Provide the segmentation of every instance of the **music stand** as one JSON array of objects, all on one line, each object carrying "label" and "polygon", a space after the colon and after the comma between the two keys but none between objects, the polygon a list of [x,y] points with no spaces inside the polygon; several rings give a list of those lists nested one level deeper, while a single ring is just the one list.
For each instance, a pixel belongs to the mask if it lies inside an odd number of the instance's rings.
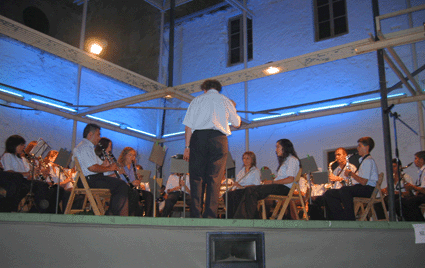
[{"label": "music stand", "polygon": [[184,174],[183,176],[184,180],[184,184],[185,184],[183,192],[183,203],[184,201],[183,210],[183,218],[185,218],[186,202],[186,180],[185,176],[188,172],[189,174],[189,163],[186,161],[182,159],[179,159],[172,157],[171,160],[170,172],[173,173],[179,174],[179,187],[180,185],[180,180],[182,179],[182,175],[181,177],[180,174]]},{"label": "music stand", "polygon": [[[306,158],[300,159],[300,161],[303,172],[307,174],[308,181],[310,189],[312,189],[311,181],[310,177],[310,173],[317,171],[318,171],[317,165],[313,156],[307,156]],[[311,205],[311,190],[310,192],[309,201]]]},{"label": "music stand", "polygon": [[55,213],[58,214],[59,203],[60,187],[60,181],[62,170],[63,172],[62,167],[68,167],[69,164],[71,160],[71,151],[69,151],[63,148],[61,148],[54,162],[53,163],[59,166],[59,173],[57,185],[57,189],[56,204]]},{"label": "music stand", "polygon": [[272,172],[269,168],[265,169],[262,168],[261,170],[261,174],[260,175],[261,181],[269,180],[273,180]]},{"label": "music stand", "polygon": [[[166,152],[166,148],[159,145],[156,141],[153,145],[149,159],[149,161],[150,161],[156,164],[156,173],[154,177],[153,178],[154,181],[157,180],[158,169],[163,165],[164,160]],[[153,194],[154,192],[153,212],[153,216],[156,217],[156,187],[157,183],[154,183],[154,187]]]},{"label": "music stand", "polygon": [[235,168],[235,162],[233,159],[230,151],[228,151],[228,153],[226,163],[226,176],[225,180],[226,184],[225,201],[225,217],[227,220],[228,216],[228,211],[227,213],[228,207],[228,184],[227,173],[228,169]]},{"label": "music stand", "polygon": [[29,153],[31,156],[35,157],[39,157],[43,155],[49,148],[52,148],[41,138],[39,138],[36,145],[33,147]]},{"label": "music stand", "polygon": [[137,175],[143,176],[142,177],[142,178],[141,182],[145,183],[149,183],[150,176],[151,172],[150,170],[137,170]]},{"label": "music stand", "polygon": [[[35,159],[36,157],[40,157],[51,147],[41,138],[39,138],[36,145],[33,147],[29,153],[30,159],[31,162],[32,160],[32,168],[31,177],[32,175],[30,186],[30,190],[26,197],[25,198],[24,205],[21,209],[25,206],[30,207],[31,207],[31,204],[35,206],[38,211],[37,203],[34,200],[33,190],[34,178]],[[39,161],[43,161],[42,159]]]},{"label": "music stand", "polygon": [[315,184],[325,184],[329,182],[329,176],[328,172],[313,172],[312,175],[313,175],[313,179]]}]

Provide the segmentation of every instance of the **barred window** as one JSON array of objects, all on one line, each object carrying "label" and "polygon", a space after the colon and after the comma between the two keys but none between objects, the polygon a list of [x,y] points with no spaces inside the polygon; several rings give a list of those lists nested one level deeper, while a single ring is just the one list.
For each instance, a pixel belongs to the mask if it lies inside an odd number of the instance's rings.
[{"label": "barred window", "polygon": [[318,41],[335,37],[348,33],[348,26],[346,4],[346,0],[314,0],[315,24],[315,41]]},{"label": "barred window", "polygon": [[[228,25],[229,41],[228,64],[229,66],[235,64],[244,62],[243,48],[244,44],[243,35],[243,16],[238,16],[238,17],[230,19]],[[247,18],[247,39],[248,60],[252,60],[253,56],[252,20]]]}]

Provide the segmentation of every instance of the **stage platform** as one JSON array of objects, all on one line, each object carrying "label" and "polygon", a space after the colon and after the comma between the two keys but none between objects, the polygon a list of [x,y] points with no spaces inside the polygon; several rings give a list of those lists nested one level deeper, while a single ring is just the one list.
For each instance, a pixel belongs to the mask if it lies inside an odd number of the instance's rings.
[{"label": "stage platform", "polygon": [[216,232],[232,233],[237,232],[264,232],[265,259],[266,267],[362,267],[379,266],[422,267],[424,260],[425,244],[415,244],[415,236],[412,222],[354,222],[332,221],[256,220],[170,218],[156,218],[39,214],[21,213],[0,213],[1,263],[2,267],[156,267],[206,267],[207,233]]}]

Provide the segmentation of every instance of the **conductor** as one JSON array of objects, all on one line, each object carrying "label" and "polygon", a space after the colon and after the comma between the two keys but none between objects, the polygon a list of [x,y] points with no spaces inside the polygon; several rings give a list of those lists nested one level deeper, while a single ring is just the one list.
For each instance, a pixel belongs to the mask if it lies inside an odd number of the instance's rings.
[{"label": "conductor", "polygon": [[237,114],[234,102],[225,96],[219,93],[222,87],[219,81],[215,80],[207,80],[202,83],[201,88],[204,94],[194,98],[190,104],[183,122],[185,126],[185,142],[184,159],[189,162],[190,184],[192,199],[190,210],[190,216],[193,218],[201,218],[201,212],[202,184],[206,184],[205,209],[202,215],[203,218],[216,218],[217,214],[220,184],[222,179],[225,174],[225,168],[228,151],[228,142],[227,138],[231,133],[229,125],[229,121],[236,128],[240,127],[241,119]]}]

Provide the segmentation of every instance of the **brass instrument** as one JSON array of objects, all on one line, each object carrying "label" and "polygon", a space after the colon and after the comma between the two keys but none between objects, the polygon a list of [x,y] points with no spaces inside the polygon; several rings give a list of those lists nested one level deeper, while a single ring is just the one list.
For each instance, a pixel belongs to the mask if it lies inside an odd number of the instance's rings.
[{"label": "brass instrument", "polygon": [[[328,166],[328,171],[329,175],[332,174],[333,174],[332,166],[336,161],[337,163],[337,160],[333,160],[335,161],[330,162]],[[333,185],[337,182],[330,182],[331,184],[329,185]]]},{"label": "brass instrument", "polygon": [[[345,168],[346,170],[350,170],[349,162],[349,158],[354,155],[352,154],[348,155],[346,157],[346,164]],[[352,180],[351,176],[348,176],[346,183],[348,186],[352,186]]]},{"label": "brass instrument", "polygon": [[[401,182],[403,182],[403,184],[404,188],[407,183],[408,183],[404,177],[404,173],[401,173],[400,171]],[[405,187],[406,192],[410,195],[408,196],[414,196],[414,194],[413,190],[407,190]],[[399,194],[400,196],[402,195],[401,186],[400,184]],[[393,172],[393,177],[395,177],[395,175]]]}]

